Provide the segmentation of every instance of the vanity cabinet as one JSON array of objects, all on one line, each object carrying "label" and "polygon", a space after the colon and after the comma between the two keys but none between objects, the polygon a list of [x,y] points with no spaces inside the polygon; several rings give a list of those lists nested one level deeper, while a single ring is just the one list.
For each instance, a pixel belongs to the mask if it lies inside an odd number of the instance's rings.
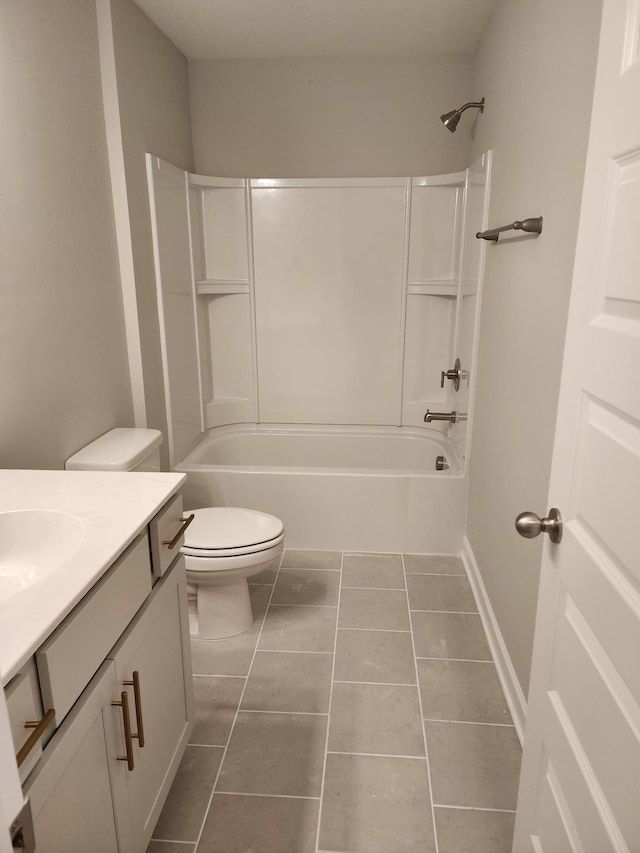
[{"label": "vanity cabinet", "polygon": [[86,850],[95,853],[113,853],[130,848],[130,830],[126,825],[127,808],[125,775],[127,771],[125,764],[113,759],[123,751],[122,736],[116,711],[110,702],[119,695],[114,663],[108,660],[101,667],[54,737],[37,769],[30,777],[24,789],[31,802],[37,850],[50,853],[79,853]]},{"label": "vanity cabinet", "polygon": [[[151,598],[109,656],[113,660],[119,690],[128,689],[131,724],[136,734],[142,734],[144,747],[139,739],[133,739],[134,770],[125,773],[132,842],[122,850],[145,851],[187,742],[193,718],[192,682],[184,556],[169,574],[155,586]],[[122,726],[120,743],[124,745],[124,730]],[[138,680],[139,689],[130,683]],[[112,710],[121,712],[121,708],[114,706]],[[126,762],[118,762],[126,768]]]},{"label": "vanity cabinet", "polygon": [[29,759],[37,764],[23,783],[24,794],[30,799],[38,853],[144,853],[173,780],[193,726],[193,700],[185,568],[178,541],[158,566],[157,555],[168,525],[171,539],[180,527],[181,505],[180,496],[169,501],[141,534],[36,653],[37,677],[32,658],[7,690],[11,705],[21,713],[39,681],[43,708],[56,707],[56,728],[39,757]]}]

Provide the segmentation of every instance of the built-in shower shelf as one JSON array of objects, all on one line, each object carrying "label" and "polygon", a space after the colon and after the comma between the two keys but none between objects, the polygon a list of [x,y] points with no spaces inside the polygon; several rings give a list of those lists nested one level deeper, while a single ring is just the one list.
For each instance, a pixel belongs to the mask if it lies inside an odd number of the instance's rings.
[{"label": "built-in shower shelf", "polygon": [[226,294],[249,293],[249,284],[247,281],[235,280],[203,279],[196,282],[198,295]]},{"label": "built-in shower shelf", "polygon": [[407,286],[407,294],[420,295],[443,296],[454,298],[457,296],[458,282],[451,280],[446,280],[444,281],[418,282],[409,282]]}]

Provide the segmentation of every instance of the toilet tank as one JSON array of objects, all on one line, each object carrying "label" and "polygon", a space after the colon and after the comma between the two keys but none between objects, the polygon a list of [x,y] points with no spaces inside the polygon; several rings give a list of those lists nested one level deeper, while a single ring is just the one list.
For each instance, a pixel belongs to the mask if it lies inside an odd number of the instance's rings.
[{"label": "toilet tank", "polygon": [[159,430],[136,428],[114,428],[78,451],[65,462],[65,470],[83,471],[160,471],[160,457],[159,448],[162,442],[162,434]]}]

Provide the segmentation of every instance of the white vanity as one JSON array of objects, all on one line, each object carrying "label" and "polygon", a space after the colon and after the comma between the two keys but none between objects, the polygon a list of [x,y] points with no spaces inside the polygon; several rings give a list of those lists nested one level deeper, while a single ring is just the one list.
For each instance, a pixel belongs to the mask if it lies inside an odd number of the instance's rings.
[{"label": "white vanity", "polygon": [[37,471],[0,471],[0,666],[24,795],[30,799],[38,853],[144,853],[185,749],[194,722],[184,561],[180,554],[183,474]]}]

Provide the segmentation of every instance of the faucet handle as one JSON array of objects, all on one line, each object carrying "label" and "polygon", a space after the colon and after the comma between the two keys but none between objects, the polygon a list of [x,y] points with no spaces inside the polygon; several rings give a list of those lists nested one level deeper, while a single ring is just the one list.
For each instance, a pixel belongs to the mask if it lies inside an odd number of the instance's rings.
[{"label": "faucet handle", "polygon": [[461,370],[460,358],[456,358],[453,369],[441,372],[441,388],[444,388],[445,378],[453,381],[454,390],[457,392],[459,389],[461,380],[468,379],[468,371],[464,370]]}]

